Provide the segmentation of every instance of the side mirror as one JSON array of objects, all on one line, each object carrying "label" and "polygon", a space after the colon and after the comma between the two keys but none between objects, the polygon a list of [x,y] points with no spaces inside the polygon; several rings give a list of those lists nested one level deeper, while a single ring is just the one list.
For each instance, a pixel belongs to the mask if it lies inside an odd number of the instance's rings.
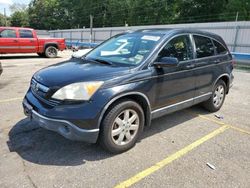
[{"label": "side mirror", "polygon": [[171,67],[178,66],[179,62],[177,58],[169,57],[163,57],[161,58],[160,59],[160,60],[156,62],[154,62],[154,65],[159,68],[166,67]]}]

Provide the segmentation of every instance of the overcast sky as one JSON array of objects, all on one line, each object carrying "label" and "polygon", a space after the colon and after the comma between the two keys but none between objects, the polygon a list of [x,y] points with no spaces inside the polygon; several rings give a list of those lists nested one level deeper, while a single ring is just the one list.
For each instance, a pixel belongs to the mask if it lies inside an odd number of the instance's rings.
[{"label": "overcast sky", "polygon": [[14,3],[15,3],[30,4],[28,3],[32,0],[0,0],[0,11],[3,15],[4,11],[4,8],[6,8],[6,11],[7,15],[11,15],[10,14],[9,6]]}]

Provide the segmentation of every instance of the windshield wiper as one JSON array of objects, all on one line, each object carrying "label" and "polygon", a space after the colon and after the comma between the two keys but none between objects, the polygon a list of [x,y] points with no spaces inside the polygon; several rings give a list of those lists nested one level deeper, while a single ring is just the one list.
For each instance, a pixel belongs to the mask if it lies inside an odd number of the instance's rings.
[{"label": "windshield wiper", "polygon": [[90,60],[100,63],[109,65],[113,65],[113,63],[109,61],[101,59],[93,59],[91,58]]}]

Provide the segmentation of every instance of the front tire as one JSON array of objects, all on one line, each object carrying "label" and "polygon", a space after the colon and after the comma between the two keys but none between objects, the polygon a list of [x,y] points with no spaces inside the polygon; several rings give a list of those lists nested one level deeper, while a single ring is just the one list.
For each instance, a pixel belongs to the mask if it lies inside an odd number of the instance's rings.
[{"label": "front tire", "polygon": [[99,141],[103,148],[113,153],[121,153],[128,150],[133,147],[136,143],[143,129],[145,120],[143,111],[140,105],[134,101],[130,100],[123,100],[118,103],[112,107],[105,116],[102,123],[101,128],[100,139]]},{"label": "front tire", "polygon": [[222,106],[224,102],[226,94],[226,85],[224,81],[223,80],[219,80],[215,85],[214,89],[213,90],[212,95],[209,100],[208,100],[203,103],[203,105],[207,110],[211,112],[215,112],[219,110]]},{"label": "front tire", "polygon": [[56,58],[58,53],[58,49],[56,47],[52,46],[48,46],[45,50],[45,56],[48,58]]}]

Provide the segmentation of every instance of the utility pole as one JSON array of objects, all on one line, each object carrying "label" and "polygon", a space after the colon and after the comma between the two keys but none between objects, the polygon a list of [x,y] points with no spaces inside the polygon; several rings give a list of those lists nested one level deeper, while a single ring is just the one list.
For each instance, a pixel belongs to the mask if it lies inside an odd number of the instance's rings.
[{"label": "utility pole", "polygon": [[236,16],[235,22],[239,21],[238,20],[239,11],[238,13],[237,11]]},{"label": "utility pole", "polygon": [[92,43],[92,39],[93,29],[93,17],[94,16],[90,15],[90,43]]},{"label": "utility pole", "polygon": [[238,33],[239,31],[240,26],[237,25],[239,12],[236,13],[235,24],[235,33],[234,42],[233,46],[232,51],[235,52],[237,44]]},{"label": "utility pole", "polygon": [[128,24],[126,20],[125,23],[125,27],[128,27]]},{"label": "utility pole", "polygon": [[4,21],[6,27],[7,25],[7,19],[6,12],[6,8],[4,8]]}]

